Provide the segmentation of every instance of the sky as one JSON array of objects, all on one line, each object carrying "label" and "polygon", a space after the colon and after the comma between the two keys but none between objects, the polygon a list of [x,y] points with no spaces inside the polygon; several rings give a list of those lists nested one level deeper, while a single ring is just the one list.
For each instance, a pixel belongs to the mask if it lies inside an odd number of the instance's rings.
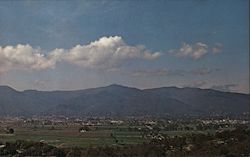
[{"label": "sky", "polygon": [[78,0],[68,1],[64,0],[58,1],[54,0],[42,1],[0,1],[0,85],[7,85],[21,91],[29,89],[42,90],[76,90],[118,84],[142,89],[173,86],[185,87],[210,88],[225,91],[244,93],[249,93],[249,0],[128,0]]}]

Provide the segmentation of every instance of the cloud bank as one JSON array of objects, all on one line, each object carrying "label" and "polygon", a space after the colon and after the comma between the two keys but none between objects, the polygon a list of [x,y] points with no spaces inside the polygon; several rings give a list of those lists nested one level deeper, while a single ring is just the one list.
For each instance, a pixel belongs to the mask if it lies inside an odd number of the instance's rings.
[{"label": "cloud bank", "polygon": [[[119,36],[110,36],[108,37],[102,37],[97,40],[85,45],[77,45],[69,49],[63,49],[57,48],[46,53],[40,48],[34,48],[29,45],[21,45],[21,44],[14,46],[0,46],[0,74],[8,71],[13,69],[24,70],[41,70],[45,69],[54,68],[58,62],[63,62],[85,68],[90,68],[106,70],[111,71],[109,70],[117,69],[129,60],[133,60],[137,59],[144,60],[153,60],[158,58],[163,54],[159,52],[153,52],[146,48],[142,45],[129,45]],[[190,57],[196,60],[207,54],[209,47],[205,44],[201,42],[198,42],[192,45],[185,43],[182,44],[181,48],[177,49],[170,50],[169,52],[174,55],[178,57]],[[163,69],[159,70],[153,71],[140,71],[134,72],[133,76],[146,76],[154,74],[158,76],[169,75],[183,75],[183,73],[189,73],[191,72],[180,71],[174,71]],[[224,45],[217,43],[211,47],[211,53],[219,53]],[[200,69],[197,71],[192,72],[201,75],[205,74],[210,73],[210,69]]]},{"label": "cloud bank", "polygon": [[45,54],[43,52],[40,48],[34,48],[30,45],[26,45],[8,46],[0,47],[0,73],[6,72],[12,69],[33,70],[39,70],[51,68],[54,68],[57,62],[65,62],[87,68],[112,69],[120,66],[128,60],[132,59],[153,60],[159,58],[162,54],[158,52],[152,52],[141,45],[137,46],[133,46],[126,44],[122,38],[118,36],[111,36],[109,37],[103,37],[86,45],[77,45],[70,49],[55,49]]}]

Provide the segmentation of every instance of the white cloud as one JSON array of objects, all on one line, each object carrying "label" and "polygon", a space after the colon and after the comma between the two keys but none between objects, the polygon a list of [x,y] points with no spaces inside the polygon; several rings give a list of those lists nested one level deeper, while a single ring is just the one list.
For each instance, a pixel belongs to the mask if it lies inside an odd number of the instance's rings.
[{"label": "white cloud", "polygon": [[149,50],[148,50],[143,46],[131,46],[126,44],[121,37],[117,36],[111,37],[113,36],[109,37],[103,37],[87,45],[78,45],[67,51],[63,56],[63,60],[68,62],[74,64],[84,67],[93,68],[113,68],[119,66],[125,61],[131,59],[139,59],[150,60],[158,58],[161,54],[158,52],[154,52],[154,53]]},{"label": "white cloud", "polygon": [[215,43],[213,47],[212,48],[212,52],[214,53],[218,53],[222,51],[223,45],[220,43]]},{"label": "white cloud", "polygon": [[43,69],[50,68],[54,67],[55,62],[51,62],[53,61],[49,59],[44,56],[39,48],[35,49],[33,48],[29,45],[20,45],[20,44],[16,46],[10,46],[0,47],[0,74],[2,71],[2,73],[12,69],[33,69],[38,70]]},{"label": "white cloud", "polygon": [[205,55],[208,51],[208,46],[206,44],[199,42],[196,43],[192,45],[188,44],[184,42],[181,47],[182,48],[170,50],[169,53],[174,55],[178,57],[190,57],[194,59],[198,59]]},{"label": "white cloud", "polygon": [[[65,62],[82,67],[87,68],[92,68],[110,70],[119,69],[119,67],[123,65],[123,63],[129,60],[139,59],[144,60],[153,60],[159,58],[162,54],[159,52],[153,52],[146,48],[142,45],[129,45],[119,36],[112,36],[108,37],[102,37],[97,40],[85,45],[77,45],[70,49],[63,49],[57,48],[45,54],[40,48],[34,48],[28,44],[26,45],[8,46],[0,47],[0,74],[8,71],[13,69],[26,70],[41,70],[55,67],[56,63],[61,62]],[[181,48],[168,51],[172,54],[179,57],[190,57],[194,59],[198,59],[205,55],[208,51],[208,47],[205,43],[198,42],[192,45],[185,43],[182,44]],[[143,73],[154,73],[157,75],[166,75],[173,73],[173,71],[169,71],[164,70],[158,71],[136,72],[138,73],[134,75],[140,75]],[[211,49],[213,53],[218,53],[222,48],[222,44],[216,43]],[[201,72],[204,73],[209,73],[209,68]],[[182,71],[177,73],[183,73]]]},{"label": "white cloud", "polygon": [[207,45],[200,42],[199,42],[195,44],[193,48],[193,58],[196,59],[200,58],[201,57],[207,53],[208,46]]},{"label": "white cloud", "polygon": [[0,47],[0,73],[8,71],[12,69],[39,70],[50,68],[53,68],[57,62],[66,62],[83,67],[88,68],[110,69],[114,69],[122,65],[122,63],[128,60],[135,59],[152,60],[158,58],[161,54],[158,52],[152,52],[143,46],[131,46],[125,43],[121,37],[117,36],[112,36],[108,37],[103,37],[86,45],[77,45],[70,49],[59,49],[57,48],[47,53],[48,55],[45,56],[40,48],[34,48],[29,45],[24,45],[10,46]]}]

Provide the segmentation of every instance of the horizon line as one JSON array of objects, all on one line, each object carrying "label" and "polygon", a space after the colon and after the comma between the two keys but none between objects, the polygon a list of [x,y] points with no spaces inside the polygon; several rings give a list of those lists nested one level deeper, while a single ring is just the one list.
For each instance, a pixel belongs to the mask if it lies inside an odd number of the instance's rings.
[{"label": "horizon line", "polygon": [[165,88],[169,88],[184,89],[190,88],[192,89],[207,90],[211,90],[221,92],[227,93],[242,94],[250,95],[250,93],[246,93],[230,91],[224,91],[211,88],[204,88],[188,86],[183,87],[173,86],[165,86],[149,88],[141,88],[130,86],[119,84],[114,83],[112,84],[111,84],[104,86],[93,87],[80,89],[63,90],[57,89],[47,90],[35,89],[31,89],[19,90],[9,85],[0,85],[0,88],[3,87],[11,88],[13,90],[19,92],[35,91],[42,92],[70,92],[79,91],[95,89],[101,88],[105,88],[113,86],[128,88],[133,89],[141,90],[141,91],[145,90],[149,90]]}]

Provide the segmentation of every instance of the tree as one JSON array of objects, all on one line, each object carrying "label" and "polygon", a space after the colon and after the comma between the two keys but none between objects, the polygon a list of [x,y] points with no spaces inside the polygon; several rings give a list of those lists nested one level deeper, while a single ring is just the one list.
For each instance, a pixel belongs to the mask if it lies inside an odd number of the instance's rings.
[{"label": "tree", "polygon": [[14,129],[13,128],[9,128],[8,130],[8,134],[14,134]]}]

